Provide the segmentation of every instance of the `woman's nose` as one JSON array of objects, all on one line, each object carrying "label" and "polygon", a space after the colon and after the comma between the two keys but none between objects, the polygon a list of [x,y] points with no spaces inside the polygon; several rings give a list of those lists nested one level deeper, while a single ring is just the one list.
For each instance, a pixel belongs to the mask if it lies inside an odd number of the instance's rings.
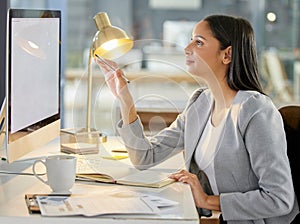
[{"label": "woman's nose", "polygon": [[185,55],[190,55],[191,53],[190,49],[187,47],[190,45],[187,45],[184,49]]}]

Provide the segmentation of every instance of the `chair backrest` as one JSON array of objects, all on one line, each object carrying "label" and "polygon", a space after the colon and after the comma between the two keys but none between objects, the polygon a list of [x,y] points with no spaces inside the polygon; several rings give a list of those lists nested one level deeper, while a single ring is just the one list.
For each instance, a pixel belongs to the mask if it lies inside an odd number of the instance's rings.
[{"label": "chair backrest", "polygon": [[[299,180],[296,179],[300,177],[300,167],[299,163],[300,157],[298,156],[299,152],[296,151],[300,149],[300,106],[292,105],[288,105],[290,106],[285,106],[280,108],[279,111],[281,114],[283,119],[285,132],[286,132],[287,146],[287,153],[289,158],[294,186],[294,189],[299,203],[300,201],[300,187]],[[293,223],[299,223],[300,218],[299,213],[296,219],[295,219]]]}]

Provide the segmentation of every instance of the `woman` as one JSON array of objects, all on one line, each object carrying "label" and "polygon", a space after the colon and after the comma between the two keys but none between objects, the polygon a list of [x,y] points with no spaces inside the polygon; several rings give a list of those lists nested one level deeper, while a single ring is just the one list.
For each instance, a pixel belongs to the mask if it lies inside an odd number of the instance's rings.
[{"label": "woman", "polygon": [[259,82],[256,49],[253,30],[249,22],[244,19],[221,15],[213,15],[205,18],[196,25],[193,31],[191,42],[185,48],[186,62],[188,72],[203,79],[207,83],[208,89],[199,89],[193,94],[185,109],[170,126],[151,138],[145,137],[141,123],[138,117],[130,94],[125,81],[122,77],[122,72],[114,62],[108,62],[118,70],[113,72],[103,63],[96,61],[105,74],[107,83],[114,94],[120,100],[122,120],[118,125],[118,130],[124,141],[133,164],[142,169],[153,165],[183,150],[187,167],[190,171],[182,170],[169,176],[178,181],[190,184],[196,206],[200,215],[210,210],[220,210],[224,220],[228,223],[268,223],[277,224],[290,223],[299,211],[294,192],[289,163],[286,151],[286,142],[282,119],[277,109],[263,91]]}]

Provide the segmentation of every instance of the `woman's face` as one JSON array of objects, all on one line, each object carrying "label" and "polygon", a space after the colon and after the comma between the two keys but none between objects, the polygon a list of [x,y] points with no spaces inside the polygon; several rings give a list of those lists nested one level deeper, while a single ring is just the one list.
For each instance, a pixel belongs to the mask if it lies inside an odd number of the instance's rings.
[{"label": "woman's face", "polygon": [[193,31],[191,42],[186,46],[185,50],[186,62],[187,70],[192,74],[200,77],[207,81],[212,78],[219,74],[221,69],[223,65],[222,63],[223,57],[222,51],[220,49],[220,44],[218,40],[214,37],[212,33],[208,23],[205,21],[200,21],[195,27]]}]

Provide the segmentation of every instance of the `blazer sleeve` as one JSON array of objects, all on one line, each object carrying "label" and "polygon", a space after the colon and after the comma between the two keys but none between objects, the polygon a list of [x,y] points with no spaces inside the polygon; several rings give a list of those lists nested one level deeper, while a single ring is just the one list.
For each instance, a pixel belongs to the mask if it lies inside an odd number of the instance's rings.
[{"label": "blazer sleeve", "polygon": [[195,91],[189,100],[186,107],[182,113],[178,115],[175,121],[168,127],[159,132],[157,135],[150,137],[145,136],[142,124],[139,118],[131,124],[127,125],[123,124],[122,120],[117,124],[117,128],[118,132],[122,138],[126,147],[131,161],[136,168],[141,169],[146,169],[159,163],[167,159],[180,152],[184,149],[184,141],[185,123],[186,113],[189,108],[195,101],[199,96],[204,89],[200,89]]}]

